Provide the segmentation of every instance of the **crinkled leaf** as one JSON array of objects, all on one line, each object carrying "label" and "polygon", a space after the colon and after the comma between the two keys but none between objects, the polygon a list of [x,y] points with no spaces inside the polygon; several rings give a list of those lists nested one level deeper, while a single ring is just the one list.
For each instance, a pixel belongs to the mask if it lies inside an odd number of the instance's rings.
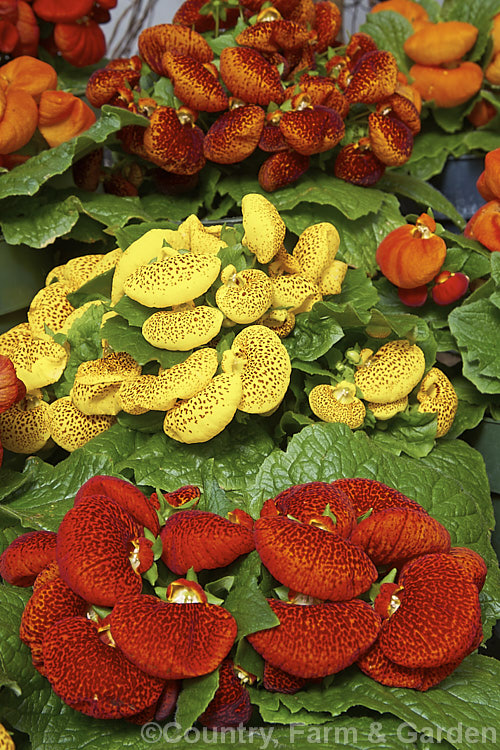
[{"label": "crinkled leaf", "polygon": [[219,671],[217,669],[212,672],[200,677],[182,680],[182,689],[176,704],[175,721],[179,726],[176,728],[180,734],[188,730],[194,723],[198,717],[207,707],[214,695],[219,683]]},{"label": "crinkled leaf", "polygon": [[359,187],[345,182],[339,179],[321,172],[311,169],[295,184],[272,193],[265,192],[260,186],[256,178],[234,175],[225,178],[219,183],[218,190],[222,195],[230,193],[240,206],[244,195],[248,193],[259,193],[264,195],[268,200],[274,204],[279,212],[292,210],[303,202],[308,205],[309,215],[310,220],[306,226],[317,222],[314,218],[317,204],[325,206],[335,206],[337,210],[349,219],[354,220],[371,213],[375,213],[380,210],[385,199],[384,193],[376,189]]},{"label": "crinkled leaf", "polygon": [[84,362],[101,358],[103,353],[100,328],[103,312],[102,305],[92,305],[75,320],[68,333],[66,339],[70,346],[68,362],[60,379],[53,387],[57,398],[68,395],[73,385],[76,372],[80,364]]},{"label": "crinkled leaf", "polygon": [[324,304],[322,311],[318,311],[316,304],[310,312],[297,315],[294,329],[290,335],[282,340],[292,361],[296,358],[307,361],[315,360],[324,354],[338,341],[343,337],[343,330],[331,313]]},{"label": "crinkled leaf", "polygon": [[488,299],[481,299],[469,304],[458,307],[451,311],[449,318],[450,329],[457,342],[463,361],[463,374],[483,393],[498,393],[500,389],[500,353],[498,347],[498,331],[500,327],[500,309]]},{"label": "crinkled leaf", "polygon": [[412,64],[410,60],[403,50],[403,45],[406,39],[414,33],[412,25],[405,17],[398,13],[389,10],[382,12],[368,14],[364,23],[359,30],[370,35],[376,43],[379,49],[390,51],[395,57],[398,64],[398,68],[407,75]]},{"label": "crinkled leaf", "polygon": [[386,422],[377,421],[375,430],[370,432],[371,438],[378,444],[399,456],[403,453],[414,458],[420,458],[427,455],[434,448],[437,423],[435,415],[419,413],[416,407],[400,413]]},{"label": "crinkled leaf", "polygon": [[175,352],[157,348],[148,343],[142,335],[141,329],[131,325],[121,316],[117,315],[105,321],[101,330],[102,337],[106,339],[113,350],[118,351],[124,351],[130,354],[138,364],[143,365],[151,361],[158,361],[162,367],[167,368],[185,360],[191,352]]},{"label": "crinkled leaf", "polygon": [[274,448],[274,443],[265,424],[259,424],[258,419],[253,419],[250,424],[231,423],[222,433],[206,443],[192,445],[175,442],[162,433],[150,437],[144,436],[144,440],[137,444],[137,450],[128,452],[122,458],[119,471],[133,470],[136,483],[171,491],[185,484],[202,485],[202,469],[205,461],[214,458],[214,475],[220,486],[227,492],[235,491],[232,496],[240,498],[255,474],[255,469]]},{"label": "crinkled leaf", "polygon": [[141,327],[147,318],[148,318],[158,309],[147,307],[132,299],[125,295],[113,306],[113,312],[115,312],[127,321],[132,326],[137,327]]},{"label": "crinkled leaf", "polygon": [[197,507],[203,510],[217,514],[226,518],[228,512],[234,507],[231,502],[215,477],[214,468],[214,458],[210,458],[202,464],[201,471],[201,481],[203,493],[199,503]]},{"label": "crinkled leaf", "polygon": [[228,610],[236,620],[238,625],[237,640],[241,639],[247,634],[279,625],[279,619],[273,612],[259,586],[259,581],[262,565],[258,552],[254,551],[240,559],[228,568],[235,577],[235,581],[224,603],[224,608]]},{"label": "crinkled leaf", "polygon": [[112,268],[104,273],[94,277],[80,287],[74,292],[68,294],[68,299],[75,308],[79,307],[92,300],[109,300],[111,292],[111,286],[114,273],[114,269]]},{"label": "crinkled leaf", "polygon": [[[443,739],[450,738],[453,747],[459,750],[470,750],[470,739],[473,729],[477,730],[476,737],[486,736],[485,742],[494,742],[500,727],[498,716],[500,697],[497,684],[500,674],[500,664],[496,660],[482,656],[475,655],[467,658],[454,673],[439,685],[424,693],[417,691],[399,688],[389,688],[379,684],[352,668],[337,675],[329,687],[312,686],[294,695],[270,694],[250,687],[251,701],[257,703],[265,721],[288,724],[296,721],[321,724],[327,721],[329,716],[337,716],[355,705],[360,705],[383,714],[390,713],[428,737],[436,739],[439,730]],[[395,733],[402,747],[415,736],[410,729],[400,724]],[[463,730],[460,738],[457,726],[462,726]],[[467,736],[466,728],[472,730]],[[372,742],[377,734],[372,733]],[[488,734],[481,735],[486,730]]]}]

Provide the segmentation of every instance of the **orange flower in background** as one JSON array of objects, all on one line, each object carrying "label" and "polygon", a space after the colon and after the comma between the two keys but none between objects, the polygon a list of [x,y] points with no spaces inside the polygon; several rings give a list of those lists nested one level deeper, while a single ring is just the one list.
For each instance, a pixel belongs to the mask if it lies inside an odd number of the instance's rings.
[{"label": "orange flower in background", "polygon": [[464,230],[464,235],[469,238],[475,239],[491,251],[500,251],[500,200],[495,199],[488,202],[476,211],[467,224]]},{"label": "orange flower in background", "polygon": [[14,59],[0,67],[0,86],[4,87],[7,86],[12,89],[21,89],[32,96],[37,102],[42,92],[48,89],[55,89],[57,86],[57,73],[51,65],[31,56],[24,55]]},{"label": "orange flower in background", "polygon": [[481,67],[475,63],[467,61],[459,64],[455,67],[440,67],[415,64],[410,68],[410,75],[413,79],[413,85],[425,101],[433,100],[438,107],[447,108],[458,106],[466,102],[480,90],[483,80],[483,73]]},{"label": "orange flower in background", "polygon": [[106,41],[103,33],[98,23],[90,18],[82,18],[76,23],[57,23],[54,28],[54,41],[57,48],[65,60],[76,67],[84,67],[98,62],[104,55],[106,51]]},{"label": "orange flower in background", "polygon": [[38,127],[48,144],[53,147],[65,142],[87,130],[96,120],[95,115],[88,105],[71,93],[62,91],[45,91],[41,97],[39,107],[39,118]]},{"label": "orange flower in background", "polygon": [[421,65],[439,65],[460,60],[475,44],[478,34],[478,29],[470,23],[458,21],[450,21],[432,24],[428,24],[406,39],[402,47],[407,55],[415,62]]},{"label": "orange flower in background", "polygon": [[21,148],[28,143],[36,130],[38,119],[38,109],[33,97],[22,89],[10,88],[1,89],[1,77],[0,79],[0,154],[9,154]]},{"label": "orange flower in background", "polygon": [[33,9],[37,16],[46,21],[54,23],[65,23],[75,21],[90,13],[94,3],[93,0],[73,0],[69,3],[58,0],[36,0],[33,4]]},{"label": "orange flower in background", "polygon": [[391,11],[396,12],[405,17],[412,25],[416,31],[430,21],[427,11],[417,3],[410,0],[385,0],[372,7],[370,13],[376,13],[380,11]]},{"label": "orange flower in background", "polygon": [[40,32],[36,17],[29,3],[22,0],[18,0],[17,5],[17,17],[16,28],[19,36],[19,40],[12,52],[14,56],[25,55],[36,56],[39,42]]}]

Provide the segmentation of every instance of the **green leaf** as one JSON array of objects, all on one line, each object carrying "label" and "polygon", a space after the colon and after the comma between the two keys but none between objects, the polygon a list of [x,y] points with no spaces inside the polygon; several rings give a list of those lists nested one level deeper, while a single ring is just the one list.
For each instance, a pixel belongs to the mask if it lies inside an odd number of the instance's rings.
[{"label": "green leaf", "polygon": [[175,721],[178,725],[179,732],[186,732],[206,708],[214,696],[219,683],[219,671],[217,669],[210,673],[199,677],[183,680],[182,685],[182,689],[179,695],[176,706]]},{"label": "green leaf", "polygon": [[226,518],[228,512],[232,509],[232,505],[226,494],[215,477],[214,468],[214,458],[210,458],[202,464],[201,471],[203,493],[198,507],[203,510],[217,514]]},{"label": "green leaf", "polygon": [[71,166],[72,162],[99,145],[107,143],[111,136],[124,126],[133,124],[147,126],[147,119],[125,109],[104,105],[101,110],[100,118],[83,134],[54,148],[46,150],[2,176],[0,187],[0,199],[15,195],[34,195],[45,182],[55,175],[62,174]]},{"label": "green leaf", "polygon": [[250,424],[231,423],[222,433],[206,443],[191,445],[173,441],[163,433],[151,436],[143,435],[141,440],[137,444],[137,450],[126,452],[120,465],[120,471],[127,469],[134,471],[136,483],[168,491],[172,491],[183,485],[189,484],[202,485],[202,469],[205,461],[214,458],[214,475],[216,480],[226,493],[232,493],[232,500],[240,497],[255,475],[255,469],[274,448],[274,443],[266,427],[255,418]]},{"label": "green leaf", "polygon": [[0,316],[9,313],[29,307],[31,301],[40,288],[45,285],[45,278],[48,272],[55,264],[52,250],[41,251],[25,246],[11,246],[0,239],[0,255],[2,262],[2,273],[0,277]]},{"label": "green leaf", "polygon": [[465,225],[465,221],[446,197],[441,193],[429,184],[410,175],[397,174],[388,172],[381,179],[378,184],[382,188],[389,192],[393,192],[409,198],[421,204],[424,209],[430,207],[435,210],[439,211],[449,218],[462,230]]},{"label": "green leaf", "polygon": [[224,603],[224,607],[232,614],[238,625],[237,640],[241,639],[247,634],[279,625],[279,620],[270,607],[258,584],[262,564],[257,551],[253,551],[227,568],[236,579]]},{"label": "green leaf", "polygon": [[114,267],[104,273],[94,277],[80,287],[74,292],[68,294],[68,300],[75,308],[79,307],[90,301],[99,299],[102,300],[110,300],[112,280],[114,273]]},{"label": "green leaf", "polygon": [[283,342],[292,361],[296,358],[306,361],[316,360],[330,349],[338,341],[343,337],[343,330],[326,306],[324,304],[321,310],[316,309],[318,305],[314,305],[311,311],[297,315],[294,328],[291,334],[285,338]]},{"label": "green leaf", "polygon": [[493,17],[500,11],[500,4],[499,0],[469,0],[465,3],[459,0],[450,4],[447,8],[446,20],[458,20],[464,22],[470,23],[475,26],[479,31],[477,40],[472,51],[467,56],[467,58],[476,61],[480,60],[485,50],[489,35],[491,31]]},{"label": "green leaf", "polygon": [[463,375],[474,383],[480,392],[493,394],[499,392],[500,386],[500,353],[498,349],[498,341],[497,332],[500,326],[500,309],[488,299],[480,299],[469,304],[458,307],[451,311],[449,318],[450,330],[457,342],[463,361]]},{"label": "green leaf", "polygon": [[[494,741],[499,729],[498,710],[500,703],[500,694],[496,687],[500,674],[500,664],[496,660],[476,655],[467,658],[450,677],[433,689],[423,693],[399,688],[388,688],[351,669],[338,674],[332,684],[326,688],[319,686],[309,688],[294,695],[269,694],[250,687],[251,700],[259,705],[260,711],[265,721],[283,724],[298,722],[321,724],[355,706],[362,706],[382,714],[390,713],[401,721],[399,726],[394,728],[387,738],[383,738],[384,724],[372,718],[371,737],[372,746],[377,746],[386,739],[397,738],[400,748],[406,746],[406,742],[416,741],[420,732],[431,743],[441,736],[447,743],[447,736],[452,742],[452,746],[458,750],[471,750],[470,737],[483,738],[486,745]],[[303,726],[298,730],[307,731]]]},{"label": "green leaf", "polygon": [[377,422],[376,427],[370,434],[371,438],[377,443],[397,455],[405,454],[414,458],[420,458],[428,455],[435,445],[435,439],[437,424],[435,414],[420,414],[416,407],[407,411],[398,414],[385,423],[385,429],[379,429],[384,423]]},{"label": "green leaf", "polygon": [[244,195],[248,193],[259,193],[264,195],[270,202],[274,204],[279,212],[292,210],[302,203],[308,204],[309,216],[310,220],[306,226],[315,223],[314,217],[316,208],[309,204],[316,204],[327,206],[333,206],[351,221],[371,213],[376,213],[380,210],[385,198],[383,193],[376,189],[356,186],[311,168],[303,178],[293,185],[272,193],[265,192],[260,186],[256,178],[251,177],[234,175],[222,179],[218,187],[220,194],[231,194],[240,206]]},{"label": "green leaf", "polygon": [[184,361],[191,352],[176,352],[157,348],[148,343],[142,335],[141,329],[131,325],[122,317],[118,315],[106,320],[101,329],[101,334],[108,342],[111,348],[117,351],[124,351],[130,354],[138,364],[143,365],[152,361],[158,362],[162,367],[167,368]]},{"label": "green leaf", "polygon": [[73,385],[76,372],[81,363],[101,358],[103,352],[100,328],[103,312],[102,305],[92,305],[75,320],[67,335],[67,341],[70,346],[70,354],[64,371],[60,379],[53,387],[57,398],[68,395]]},{"label": "green leaf", "polygon": [[390,51],[395,56],[399,70],[408,75],[412,62],[405,53],[403,49],[403,45],[406,39],[414,33],[412,25],[405,17],[398,13],[393,11],[388,10],[381,12],[368,14],[364,23],[359,30],[370,35],[376,43],[379,49]]}]

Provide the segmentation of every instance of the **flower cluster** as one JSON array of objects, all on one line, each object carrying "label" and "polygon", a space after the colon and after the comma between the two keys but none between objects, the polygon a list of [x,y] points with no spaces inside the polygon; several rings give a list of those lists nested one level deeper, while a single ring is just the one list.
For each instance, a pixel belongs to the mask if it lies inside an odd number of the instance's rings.
[{"label": "flower cluster", "polygon": [[[290,357],[282,341],[294,328],[296,315],[310,310],[317,301],[340,293],[348,265],[335,258],[341,241],[335,226],[325,221],[304,229],[291,253],[284,251],[285,223],[274,206],[261,194],[246,194],[242,200],[243,232],[242,243],[251,259],[242,270],[221,259],[228,244],[221,237],[221,226],[206,227],[193,214],[175,230],[152,229],[122,251],[118,248],[107,254],[76,257],[52,270],[29,306],[27,321],[0,335],[0,352],[11,357],[28,393],[22,408],[15,405],[0,417],[0,436],[11,452],[32,453],[41,449],[49,439],[71,452],[114,424],[120,412],[137,415],[151,411],[164,412],[163,431],[172,439],[186,443],[207,442],[225,429],[238,412],[266,415],[278,408],[288,389],[291,371]],[[145,312],[139,333],[141,342],[152,346],[152,353],[175,352],[186,357],[169,367],[143,374],[141,365],[126,351],[115,351],[103,341],[102,357],[81,362],[66,393],[55,399],[40,390],[57,382],[65,371],[71,347],[60,335],[67,336],[73,324],[92,307],[97,331],[110,313],[103,299],[94,299],[75,309],[67,296],[106,271],[114,272],[109,302],[119,316],[120,303],[138,305]],[[224,329],[232,329],[234,334],[221,357],[215,347]]]},{"label": "flower cluster", "polygon": [[[85,714],[102,719],[125,718],[139,724],[164,718],[173,711],[184,680],[219,670],[219,688],[198,721],[214,729],[248,723],[252,710],[248,685],[257,679],[234,660],[238,638],[238,611],[233,615],[195,580],[199,572],[210,582],[210,574],[255,550],[274,582],[264,593],[276,624],[247,634],[247,640],[263,660],[262,689],[291,693],[355,664],[381,684],[427,690],[449,675],[482,641],[479,594],[487,573],[483,559],[471,549],[452,547],[448,531],[415,501],[378,481],[358,478],[295,485],[266,501],[257,520],[238,508],[225,517],[195,508],[201,492],[191,485],[170,493],[146,495],[124,479],[96,475],[81,487],[57,532],[33,531],[16,538],[0,557],[0,574],[9,584],[34,588],[20,621],[20,639],[30,647],[34,665],[65,703]],[[159,571],[168,584],[155,587]],[[247,591],[246,606],[252,607]]]},{"label": "flower cluster", "polygon": [[[357,367],[351,380],[345,379],[335,385],[323,384],[314,386],[309,393],[309,405],[314,415],[326,422],[343,423],[354,429],[364,425],[368,410],[375,420],[383,422],[406,410],[409,405],[409,394],[418,386],[416,397],[419,412],[436,414],[436,437],[440,438],[447,434],[453,425],[458,406],[458,397],[452,384],[443,371],[433,366],[425,373],[425,358],[423,350],[406,339],[397,339],[386,342],[376,352],[369,348],[348,350],[346,360]],[[348,368],[342,365],[344,374],[348,373]]]},{"label": "flower cluster", "polygon": [[[234,44],[214,53],[207,25],[213,15],[200,13],[197,4],[183,3],[171,24],[161,24],[143,30],[138,39],[139,57],[114,60],[91,76],[87,88],[87,98],[96,108],[106,104],[126,107],[149,118],[148,126],[126,126],[121,133],[123,150],[159,167],[167,190],[190,189],[207,162],[223,165],[239,164],[256,154],[259,184],[269,192],[294,182],[307,171],[314,155],[332,153],[330,168],[341,179],[361,185],[375,184],[388,166],[399,166],[409,159],[420,123],[416,91],[400,83],[396,60],[390,52],[379,50],[370,35],[355,33],[345,47],[337,41],[342,16],[335,3],[324,0],[315,4],[289,0],[261,10],[261,0],[239,0],[239,10],[243,19],[234,32]],[[157,94],[167,83],[172,92],[169,105]],[[144,71],[154,73],[157,81],[146,89]],[[239,15],[227,11],[225,26],[234,26]]]},{"label": "flower cluster", "polygon": [[[490,31],[491,43],[482,59],[478,63],[478,55],[473,53],[479,34],[478,28],[471,23],[457,20],[432,22],[424,6],[410,0],[384,0],[372,7],[371,12],[391,11],[400,14],[412,24],[413,31],[403,43],[403,50],[413,63],[409,72],[412,87],[416,89],[425,102],[433,102],[436,108],[450,109],[472,101],[483,89],[487,90],[500,83],[500,13],[493,17]],[[468,117],[476,127],[485,125],[497,114],[494,107],[485,97],[479,97]]]},{"label": "flower cluster", "polygon": [[477,181],[476,186],[478,191],[487,202],[476,211],[467,224],[464,230],[465,236],[477,240],[490,251],[500,251],[500,147],[486,154],[484,169]]},{"label": "flower cluster", "polygon": [[435,234],[436,223],[433,217],[424,212],[414,224],[408,223],[392,231],[382,240],[377,249],[376,260],[384,276],[398,288],[398,296],[405,305],[413,307],[423,306],[428,298],[428,284],[432,281],[431,295],[434,302],[439,305],[448,305],[458,300],[468,291],[469,279],[463,272],[451,272],[442,268],[446,259],[447,247],[443,238]]},{"label": "flower cluster", "polygon": [[[26,55],[37,56],[39,43],[54,55],[60,55],[68,62],[77,67],[83,67],[97,63],[106,53],[106,41],[100,25],[110,20],[110,10],[116,6],[118,0],[74,0],[70,3],[53,0],[4,0],[0,8],[0,57],[13,58]],[[45,30],[41,36],[41,27]]]},{"label": "flower cluster", "polygon": [[37,130],[50,147],[58,145],[87,130],[95,121],[95,115],[88,105],[70,92],[57,90],[57,74],[52,66],[34,57],[24,55],[16,58],[0,67],[0,166],[9,169],[27,160],[29,155],[18,152],[27,145]]}]

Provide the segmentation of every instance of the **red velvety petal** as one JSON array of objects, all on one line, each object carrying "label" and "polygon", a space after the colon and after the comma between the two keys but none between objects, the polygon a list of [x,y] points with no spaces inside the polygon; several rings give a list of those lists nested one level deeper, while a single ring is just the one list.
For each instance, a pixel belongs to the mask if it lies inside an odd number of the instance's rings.
[{"label": "red velvety petal", "polygon": [[258,173],[258,180],[261,187],[268,192],[272,192],[295,182],[309,169],[310,157],[293,151],[288,150],[275,153],[268,157],[261,166]]},{"label": "red velvety petal", "polygon": [[146,674],[128,661],[119,649],[107,645],[101,641],[96,625],[85,618],[73,617],[59,621],[50,628],[43,641],[43,656],[46,676],[55,692],[65,703],[85,714],[97,718],[119,718],[131,716],[151,705],[160,695],[164,685],[163,681]]},{"label": "red velvety petal", "polygon": [[495,199],[487,202],[477,210],[468,222],[464,230],[464,236],[475,239],[493,252],[500,251],[500,200]]},{"label": "red velvety petal", "polygon": [[345,130],[344,122],[337,111],[318,105],[313,107],[289,112],[284,112],[279,122],[280,129],[289,146],[302,155],[311,155],[317,153],[322,153],[333,148],[343,137]]},{"label": "red velvety petal", "polygon": [[314,49],[317,54],[325,53],[329,46],[333,46],[342,24],[342,16],[340,11],[335,3],[323,0],[315,3],[315,14],[314,29],[317,35]]},{"label": "red velvety petal", "polygon": [[349,109],[349,103],[343,93],[337,87],[334,79],[324,76],[316,76],[304,73],[299,80],[300,90],[305,92],[313,105],[322,105],[330,108],[336,110],[343,120],[347,116]]},{"label": "red velvety petal", "polygon": [[384,50],[376,50],[365,53],[358,61],[353,70],[351,79],[345,91],[345,95],[349,102],[375,103],[393,94],[396,87],[398,70],[396,61],[392,53]]},{"label": "red velvety petal", "polygon": [[438,667],[464,658],[477,643],[480,614],[478,591],[469,574],[449,554],[431,554],[422,556],[407,564],[399,576],[398,583],[404,590],[398,595],[402,604],[384,624],[379,639],[379,644],[387,658],[406,667]]},{"label": "red velvety petal", "polygon": [[301,677],[294,676],[283,670],[273,666],[265,661],[263,675],[263,687],[270,692],[278,692],[288,694],[294,694],[307,684],[307,680]]},{"label": "red velvety petal", "polygon": [[59,573],[59,569],[56,560],[53,560],[44,567],[36,577],[33,583],[33,590],[34,594],[37,591],[47,583],[53,580],[60,578]]},{"label": "red velvety petal", "polygon": [[12,585],[24,587],[31,586],[39,573],[51,562],[56,559],[56,533],[47,531],[33,531],[16,538],[3,552],[0,556],[0,574],[4,580]]},{"label": "red velvety petal", "polygon": [[255,546],[264,564],[276,579],[295,591],[324,600],[341,601],[350,599],[369,589],[371,585],[377,578],[377,570],[363,550],[338,535],[310,525],[300,523],[284,516],[272,516],[257,519],[254,526]]},{"label": "red velvety petal", "polygon": [[205,164],[205,158],[203,154],[203,145],[204,135],[202,130],[188,122],[184,123],[180,122],[175,109],[169,107],[159,106],[152,115],[149,127],[145,130],[143,142],[148,158],[162,168],[177,174],[194,174],[202,169]]},{"label": "red velvety petal", "polygon": [[341,148],[336,158],[334,166],[334,173],[336,177],[353,184],[365,186],[369,186],[373,185],[383,176],[386,166],[375,155],[370,147],[356,143],[351,143]]},{"label": "red velvety petal", "polygon": [[0,413],[7,410],[15,403],[23,399],[26,394],[26,388],[23,382],[17,376],[14,366],[11,361],[7,356],[0,354]]},{"label": "red velvety petal", "polygon": [[[173,507],[179,507],[190,501],[200,498],[201,494],[199,487],[192,485],[185,485],[171,492],[163,492],[163,497],[167,503]],[[150,500],[153,506],[158,509],[160,506],[157,494],[156,493],[152,493]]]},{"label": "red velvety petal", "polygon": [[[460,272],[452,273],[448,271],[443,271],[435,278],[436,282],[431,290],[432,297],[435,303],[439,305],[447,305],[459,300],[467,292],[469,285],[469,278],[464,274]],[[444,280],[440,279],[444,276]]]},{"label": "red velvety petal", "polygon": [[222,567],[228,565],[241,555],[254,550],[252,530],[238,523],[234,523],[214,513],[192,510],[178,511],[168,519],[160,534],[163,545],[162,559],[171,571],[182,576],[192,567],[197,571]]},{"label": "red velvety petal", "polygon": [[31,648],[33,662],[37,669],[43,673],[42,641],[47,631],[58,621],[70,616],[85,616],[88,609],[88,603],[73,592],[61,578],[55,578],[37,589],[28,602],[23,612],[20,625],[20,639]]},{"label": "red velvety petal", "polygon": [[309,32],[305,27],[291,21],[283,20],[267,21],[259,22],[246,28],[236,36],[235,40],[238,45],[255,49],[261,52],[265,52],[270,53],[282,50],[292,50],[299,49],[309,40]]},{"label": "red velvety petal", "polygon": [[247,724],[252,714],[252,707],[248,690],[237,677],[232,659],[225,659],[219,667],[219,684],[214,696],[204,712],[198,717],[198,721],[204,726],[214,729],[222,729],[226,727],[235,727]]},{"label": "red velvety petal", "polygon": [[217,112],[227,108],[228,100],[226,93],[217,79],[202,63],[190,56],[167,51],[162,58],[162,64],[166,73],[173,83],[174,87],[174,94],[187,106],[198,111],[207,112]]},{"label": "red velvety petal", "polygon": [[356,525],[356,515],[351,501],[343,491],[325,482],[311,482],[293,486],[284,490],[273,499],[276,508],[280,514],[292,516],[303,523],[308,523],[311,519],[321,517],[328,506],[337,519],[336,526],[337,533],[343,537],[349,537]]},{"label": "red velvety petal", "polygon": [[351,535],[350,539],[352,543],[360,546],[377,566],[386,565],[393,567],[400,567],[407,560],[419,555],[437,552],[448,552],[451,546],[449,531],[435,519],[428,515],[408,507],[406,508],[389,508],[373,512],[369,517],[361,521]]},{"label": "red velvety petal", "polygon": [[284,98],[284,91],[277,68],[269,63],[259,52],[250,48],[243,48],[232,47],[223,49],[220,55],[220,76],[233,96],[249,104],[258,104],[266,106],[272,102],[280,105]]},{"label": "red velvety petal", "polygon": [[54,28],[54,41],[63,58],[68,62],[76,67],[83,67],[97,63],[104,55],[106,51],[106,40],[99,24],[89,18],[83,23],[57,23]]},{"label": "red velvety petal", "polygon": [[14,24],[7,20],[0,19],[0,52],[8,54],[14,49],[19,40],[19,34]]},{"label": "red velvety petal", "polygon": [[80,18],[87,15],[91,10],[93,5],[93,0],[74,0],[70,3],[62,3],[57,0],[34,0],[32,7],[37,16],[42,19],[53,23],[68,22],[75,21]]},{"label": "red velvety petal", "polygon": [[288,145],[281,132],[278,125],[269,124],[265,124],[262,130],[258,145],[260,149],[266,152],[275,153],[282,151],[288,150]]},{"label": "red velvety petal", "polygon": [[[194,28],[198,32],[212,31],[215,27],[215,21],[212,14],[203,15],[199,12],[206,3],[206,0],[185,0],[173,16],[173,23]],[[220,29],[231,28],[237,23],[239,15],[239,8],[228,8],[225,19],[220,19]]]},{"label": "red velvety petal", "polygon": [[83,497],[95,495],[102,495],[110,498],[115,501],[140,523],[151,531],[154,536],[158,536],[160,529],[158,518],[154,505],[149,498],[130,482],[120,478],[106,475],[95,475],[82,485],[76,494],[74,503],[75,507]]},{"label": "red velvety petal", "polygon": [[220,606],[204,603],[168,603],[149,595],[130,595],[119,601],[115,606],[110,616],[111,633],[117,645],[131,662],[149,674],[165,679],[183,679],[198,676],[213,671],[227,655],[236,637],[237,625],[231,614]]},{"label": "red velvety petal", "polygon": [[418,110],[410,99],[397,93],[395,93],[377,104],[376,111],[386,114],[390,114],[405,124],[410,130],[413,136],[420,132],[421,126],[420,115]]},{"label": "red velvety petal", "polygon": [[302,678],[318,678],[341,671],[357,660],[373,643],[377,637],[380,629],[380,618],[368,604],[359,600],[337,603],[326,603],[308,606],[290,604],[277,600],[268,600],[270,607],[280,620],[279,626],[253,633],[247,636],[248,641],[263,658],[273,666]]},{"label": "red velvety petal", "polygon": [[187,27],[171,24],[158,24],[142,30],[138,39],[138,49],[141,56],[154,72],[160,75],[166,75],[162,62],[162,56],[169,49],[183,55],[189,55],[200,62],[210,62],[213,58],[213,53],[207,41],[196,31]]},{"label": "red velvety petal", "polygon": [[66,513],[61,523],[57,536],[57,560],[62,578],[75,592],[91,603],[103,606],[113,606],[118,598],[128,593],[141,592],[142,580],[139,574],[135,572],[131,565],[132,541],[143,536],[141,525],[115,501],[105,496],[81,497],[77,505]]},{"label": "red velvety petal", "polygon": [[255,105],[239,106],[223,114],[212,124],[204,139],[204,154],[206,158],[214,162],[224,164],[231,164],[239,162],[250,156],[259,144],[265,120],[265,111],[259,106]]},{"label": "red velvety petal", "polygon": [[361,478],[342,478],[333,481],[331,484],[336,488],[344,492],[350,499],[354,507],[357,516],[361,515],[371,509],[375,511],[396,507],[410,507],[423,513],[427,513],[423,507],[415,501],[409,498],[399,491],[376,480]]},{"label": "red velvety petal", "polygon": [[368,118],[370,143],[374,154],[381,161],[388,166],[399,166],[405,163],[409,158],[411,154],[413,146],[413,136],[410,128],[398,119],[389,115],[375,113],[371,113]]},{"label": "red velvety petal", "polygon": [[132,70],[128,72],[111,68],[104,68],[94,72],[90,77],[86,89],[86,96],[89,101],[94,107],[99,108],[104,104],[111,102],[116,95],[118,90],[127,84],[132,87],[139,81],[140,73]]},{"label": "red velvety petal", "polygon": [[453,558],[471,577],[480,592],[483,587],[487,573],[487,567],[483,558],[475,551],[465,547],[452,547],[449,551]]},{"label": "red velvety petal", "polygon": [[452,673],[460,664],[461,660],[435,667],[425,668],[426,667],[414,668],[404,667],[392,661],[386,657],[378,642],[358,660],[357,664],[362,671],[377,682],[390,687],[412,688],[421,691],[426,691],[439,683]]}]

